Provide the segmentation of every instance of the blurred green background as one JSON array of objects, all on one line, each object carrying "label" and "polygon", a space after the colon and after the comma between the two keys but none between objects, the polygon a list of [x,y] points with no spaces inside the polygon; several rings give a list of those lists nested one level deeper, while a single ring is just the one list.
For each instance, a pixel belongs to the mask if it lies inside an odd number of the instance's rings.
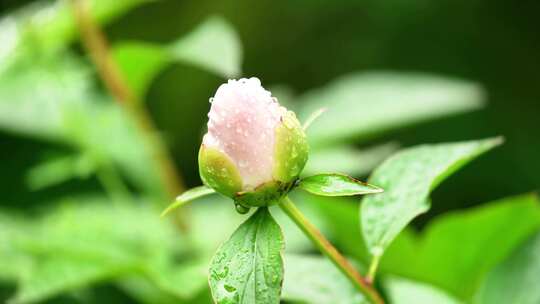
[{"label": "blurred green background", "polygon": [[[420,143],[441,142],[503,135],[507,139],[504,146],[455,176],[435,192],[436,202],[433,212],[440,212],[538,188],[540,184],[540,126],[537,119],[540,115],[540,94],[537,87],[540,82],[540,24],[537,15],[540,5],[537,1],[523,1],[518,4],[507,1],[408,1],[396,0],[374,1],[267,1],[157,1],[139,6],[105,28],[111,41],[130,39],[166,42],[186,33],[209,15],[218,14],[223,16],[234,26],[243,44],[244,59],[242,76],[258,76],[266,87],[276,84],[287,84],[297,93],[322,85],[343,74],[365,70],[388,70],[428,72],[472,80],[483,85],[488,95],[488,106],[482,110],[400,129],[382,138],[397,141],[404,146]],[[189,65],[175,64],[160,74],[148,93],[149,106],[157,123],[166,134],[176,160],[190,186],[200,183],[197,172],[196,155],[209,107],[208,98],[223,80]],[[55,196],[69,190],[65,187],[51,189],[46,193],[28,193],[23,182],[24,169],[40,156],[35,150],[43,148],[43,142],[32,142],[2,133],[2,183],[4,202],[16,205],[33,205],[44,195]],[[4,0],[2,4],[2,14],[30,2]],[[92,187],[87,183],[72,183],[69,187]]]},{"label": "blurred green background", "polygon": [[[500,135],[505,137],[505,144],[462,170],[439,187],[432,195],[433,209],[413,222],[419,229],[433,217],[448,210],[464,208],[508,196],[537,190],[540,183],[540,96],[540,34],[540,1],[466,0],[358,0],[313,1],[307,0],[276,1],[272,0],[246,1],[220,1],[198,0],[194,1],[149,1],[138,5],[104,25],[104,31],[112,46],[124,41],[142,40],[158,44],[166,44],[186,35],[210,16],[221,16],[236,32],[241,43],[242,71],[239,76],[260,78],[266,88],[276,88],[275,93],[294,108],[301,108],[305,92],[325,86],[344,75],[366,71],[405,72],[425,73],[471,82],[485,93],[486,104],[480,109],[469,109],[397,126],[379,134],[340,139],[359,149],[389,142],[405,147],[423,143],[435,143],[482,138]],[[207,120],[208,100],[226,77],[181,60],[162,68],[143,97],[188,187],[199,185],[197,153]],[[73,146],[34,136],[27,137],[6,128],[0,128],[0,179],[1,207],[19,213],[47,212],[54,202],[75,194],[101,192],[103,187],[98,177],[91,173],[73,174],[78,176],[36,190],[29,186],[28,171],[44,161],[73,153]],[[1,0],[0,14],[9,19],[19,9],[32,5],[32,1]],[[95,287],[99,294],[107,294],[111,303],[130,301],[125,294],[104,283]],[[77,60],[85,60],[85,51],[78,39],[66,39],[69,53]],[[49,61],[35,54],[22,59],[18,58],[0,62],[4,67],[16,60],[25,61],[31,68],[35,61]],[[349,104],[353,113],[369,113],[371,106],[367,101],[361,104]],[[92,90],[103,91],[103,87],[93,72],[87,72],[93,79],[88,85]],[[13,293],[13,286],[7,285],[0,292],[0,299],[6,298]],[[0,51],[8,45],[7,36],[0,36]],[[336,101],[330,98],[320,102],[330,109]],[[77,297],[93,304],[92,296],[82,294]],[[130,181],[127,188],[136,192],[137,182]],[[133,171],[120,173],[128,180],[133,177]],[[1,103],[13,96],[3,92]],[[400,91],[394,95],[395,103],[400,103]],[[365,178],[369,172],[365,170],[355,175]],[[334,141],[329,140],[321,145],[330,147]],[[137,147],[125,146],[127,154]],[[109,145],[109,142],[94,142],[94,145]],[[54,50],[52,57],[66,52]]]}]

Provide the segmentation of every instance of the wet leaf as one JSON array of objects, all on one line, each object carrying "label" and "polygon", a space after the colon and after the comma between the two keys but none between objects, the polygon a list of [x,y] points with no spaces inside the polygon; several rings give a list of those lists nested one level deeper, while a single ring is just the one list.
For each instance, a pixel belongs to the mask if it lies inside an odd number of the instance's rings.
[{"label": "wet leaf", "polygon": [[370,253],[374,256],[381,256],[386,248],[392,241],[406,226],[416,216],[430,209],[429,195],[430,191],[451,174],[473,159],[501,143],[501,138],[493,138],[484,140],[418,146],[400,151],[388,159],[376,169],[368,181],[386,190],[384,193],[368,196],[363,199],[361,207],[361,224],[363,235]]},{"label": "wet leaf", "polygon": [[237,303],[245,304],[252,303],[261,303],[276,304],[280,302],[281,285],[283,278],[283,263],[281,255],[284,245],[281,229],[271,216],[267,208],[260,208],[235,231],[229,240],[224,243],[217,251],[211,263],[209,278],[210,286],[214,300],[219,304],[224,303],[230,304]]},{"label": "wet leaf", "polygon": [[349,196],[358,195],[379,193],[384,190],[376,186],[365,183],[343,174],[333,173],[329,174],[318,174],[301,179],[299,183],[299,187],[311,193],[323,196]]}]

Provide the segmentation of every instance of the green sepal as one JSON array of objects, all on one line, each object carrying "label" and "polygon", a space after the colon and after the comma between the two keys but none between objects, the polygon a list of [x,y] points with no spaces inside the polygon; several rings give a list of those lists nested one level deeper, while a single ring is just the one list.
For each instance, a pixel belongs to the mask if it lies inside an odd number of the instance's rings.
[{"label": "green sepal", "polygon": [[204,184],[212,188],[217,192],[226,196],[234,198],[235,194],[242,190],[242,180],[239,172],[232,160],[224,153],[214,148],[209,148],[202,144],[199,153],[199,173]]},{"label": "green sepal", "polygon": [[295,180],[299,175],[307,162],[309,149],[306,136],[300,123],[293,111],[287,111],[286,115],[283,115],[280,123],[276,128],[274,161],[273,176],[275,180],[285,183],[289,183]]},{"label": "green sepal", "polygon": [[263,184],[250,191],[245,191],[237,193],[234,199],[236,203],[246,207],[260,207],[273,205],[280,201],[283,197],[291,190],[295,183],[293,182],[288,183],[284,183],[276,181]]}]

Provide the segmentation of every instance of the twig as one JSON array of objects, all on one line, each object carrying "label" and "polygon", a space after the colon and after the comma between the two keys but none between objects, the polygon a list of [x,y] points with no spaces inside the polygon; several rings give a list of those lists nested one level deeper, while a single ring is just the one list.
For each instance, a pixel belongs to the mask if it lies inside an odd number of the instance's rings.
[{"label": "twig", "polygon": [[278,204],[281,208],[296,224],[321,252],[327,256],[332,262],[369,301],[374,304],[383,304],[384,302],[379,293],[375,290],[371,284],[367,282],[345,258],[337,250],[322,234],[314,225],[309,222],[301,212],[287,196]]}]

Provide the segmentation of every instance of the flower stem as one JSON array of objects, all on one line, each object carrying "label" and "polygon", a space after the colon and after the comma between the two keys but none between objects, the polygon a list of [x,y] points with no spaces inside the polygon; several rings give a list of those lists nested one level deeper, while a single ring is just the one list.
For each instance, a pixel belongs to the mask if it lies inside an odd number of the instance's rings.
[{"label": "flower stem", "polygon": [[[105,36],[93,19],[89,11],[88,1],[84,0],[72,0],[73,8],[75,17],[81,32],[82,41],[104,84],[110,93],[129,115],[145,142],[145,147],[151,156],[159,176],[160,181],[169,199],[174,199],[184,188],[182,180],[166,147],[158,133],[156,128],[149,114],[143,106],[140,100],[133,94],[123,78],[120,70],[110,54],[108,43]],[[185,222],[180,218],[181,226],[185,227]]]},{"label": "flower stem", "polygon": [[285,197],[279,204],[280,208],[288,215],[303,232],[323,254],[327,256],[332,262],[349,280],[367,299],[370,303],[377,304],[383,304],[384,302],[379,294],[370,283],[368,283],[348,261],[337,250],[322,234],[314,225],[310,223],[307,219],[288,197]]}]

